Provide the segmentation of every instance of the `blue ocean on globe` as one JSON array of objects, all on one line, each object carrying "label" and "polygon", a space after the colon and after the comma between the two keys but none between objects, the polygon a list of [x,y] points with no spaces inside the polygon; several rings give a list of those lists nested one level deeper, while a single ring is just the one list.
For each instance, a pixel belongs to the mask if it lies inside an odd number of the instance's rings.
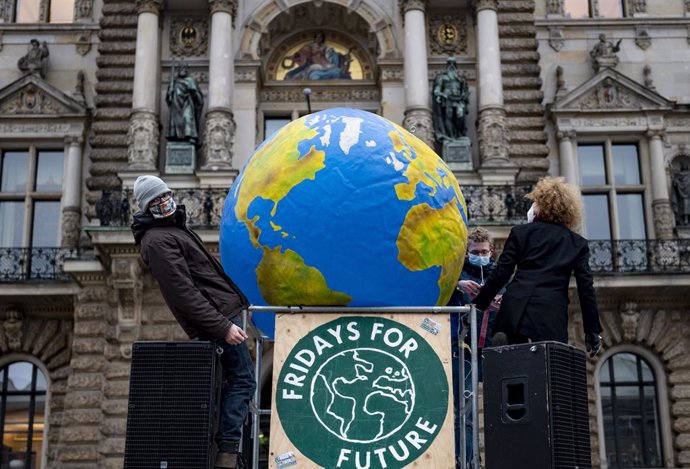
[{"label": "blue ocean on globe", "polygon": [[[254,305],[422,306],[445,305],[452,292],[462,267],[467,237],[466,205],[456,179],[443,161],[426,145],[404,129],[377,115],[360,110],[337,108],[311,114],[291,122],[266,139],[253,154],[233,184],[226,200],[221,221],[220,240],[221,259],[224,269]],[[273,316],[269,313],[255,313],[254,322],[264,334],[273,337]]]}]

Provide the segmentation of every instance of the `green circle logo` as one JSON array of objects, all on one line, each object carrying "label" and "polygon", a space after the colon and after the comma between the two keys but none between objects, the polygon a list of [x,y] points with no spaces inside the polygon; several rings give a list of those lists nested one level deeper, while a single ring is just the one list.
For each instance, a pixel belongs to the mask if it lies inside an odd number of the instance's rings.
[{"label": "green circle logo", "polygon": [[427,450],[440,430],[447,414],[449,391],[445,370],[434,350],[420,335],[400,323],[379,317],[342,317],[317,328],[299,341],[291,351],[282,367],[276,389],[276,404],[279,418],[288,438],[297,449],[322,467],[336,469],[395,469],[407,466]]}]

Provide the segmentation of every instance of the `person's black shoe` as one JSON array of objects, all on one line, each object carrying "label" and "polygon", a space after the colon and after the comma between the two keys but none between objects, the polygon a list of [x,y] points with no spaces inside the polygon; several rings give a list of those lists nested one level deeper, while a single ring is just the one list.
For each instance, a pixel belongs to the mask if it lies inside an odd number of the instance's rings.
[{"label": "person's black shoe", "polygon": [[242,467],[238,461],[240,459],[238,453],[218,452],[216,458],[215,465],[215,469],[237,469]]}]

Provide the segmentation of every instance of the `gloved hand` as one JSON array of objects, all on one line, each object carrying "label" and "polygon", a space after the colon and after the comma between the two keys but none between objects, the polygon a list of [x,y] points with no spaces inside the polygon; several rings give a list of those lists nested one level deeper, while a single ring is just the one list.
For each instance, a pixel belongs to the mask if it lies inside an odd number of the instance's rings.
[{"label": "gloved hand", "polygon": [[586,333],[585,338],[586,352],[588,352],[590,357],[592,358],[597,355],[601,347],[602,337],[597,333]]}]

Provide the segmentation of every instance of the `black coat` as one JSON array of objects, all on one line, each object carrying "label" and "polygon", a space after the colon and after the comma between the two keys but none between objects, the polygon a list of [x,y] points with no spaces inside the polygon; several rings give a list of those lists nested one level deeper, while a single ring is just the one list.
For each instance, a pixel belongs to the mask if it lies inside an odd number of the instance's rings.
[{"label": "black coat", "polygon": [[174,216],[155,220],[148,212],[135,215],[132,228],[136,244],[140,245],[140,255],[157,281],[164,299],[178,322],[190,338],[211,339],[224,339],[233,322],[240,325],[240,312],[248,305],[248,301],[239,289],[225,273],[217,259],[210,254],[199,237],[186,226],[186,215],[183,206],[179,206]]},{"label": "black coat", "polygon": [[597,333],[601,331],[592,276],[589,265],[589,249],[587,240],[562,225],[538,221],[514,227],[510,233],[496,267],[475,299],[476,306],[481,309],[488,307],[493,298],[515,273],[502,298],[501,307],[494,330],[512,334],[520,334],[534,340],[555,340],[566,343],[568,339],[568,290],[571,274],[575,274],[585,333]]}]

